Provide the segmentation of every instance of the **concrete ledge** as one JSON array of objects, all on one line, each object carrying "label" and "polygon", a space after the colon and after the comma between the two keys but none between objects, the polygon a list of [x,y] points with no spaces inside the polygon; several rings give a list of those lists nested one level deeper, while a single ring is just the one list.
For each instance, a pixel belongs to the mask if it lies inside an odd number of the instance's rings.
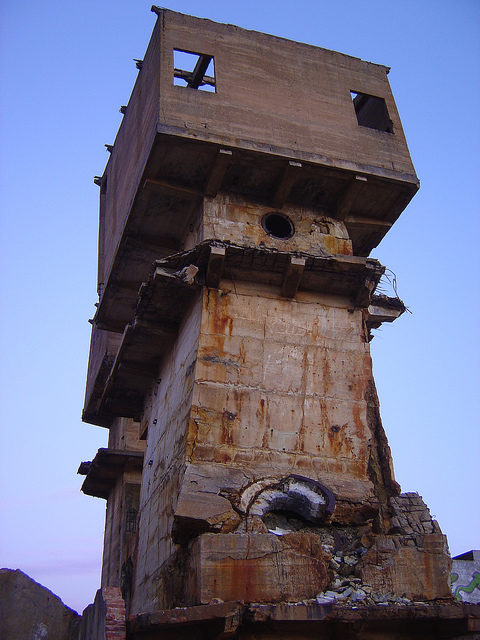
[{"label": "concrete ledge", "polygon": [[398,640],[410,640],[414,637],[430,640],[441,638],[477,638],[480,627],[480,606],[446,600],[428,603],[418,603],[406,606],[392,605],[359,606],[355,607],[332,604],[302,603],[256,604],[247,605],[237,602],[228,602],[158,611],[134,616],[128,621],[128,638],[143,638],[147,632],[162,632],[162,638],[178,637],[179,632],[184,639],[201,637],[222,638],[232,637],[241,628],[243,638],[271,638],[272,631],[287,633],[299,633],[298,638],[308,638],[313,631],[319,640],[330,638],[333,632],[340,633],[339,637],[356,638],[361,625],[361,638],[368,632],[375,633],[375,638],[382,640],[392,637],[393,632]]}]

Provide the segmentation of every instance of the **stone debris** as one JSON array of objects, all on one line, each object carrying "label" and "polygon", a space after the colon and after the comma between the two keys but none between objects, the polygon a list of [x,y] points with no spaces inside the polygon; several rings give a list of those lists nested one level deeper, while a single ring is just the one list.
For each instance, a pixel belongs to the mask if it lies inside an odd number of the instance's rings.
[{"label": "stone debris", "polygon": [[390,505],[394,514],[391,520],[391,533],[396,533],[404,535],[416,541],[416,536],[419,535],[438,533],[440,529],[437,522],[431,518],[429,509],[425,504],[421,496],[417,493],[412,492],[408,492],[398,496],[390,498]]},{"label": "stone debris", "polygon": [[323,592],[318,593],[314,601],[318,604],[325,604],[332,603],[346,605],[352,604],[365,606],[378,605],[412,605],[425,604],[422,602],[415,602],[405,597],[394,596],[390,593],[381,593],[373,590],[370,585],[360,584],[361,581],[357,578],[353,578],[349,580],[342,580],[336,578],[329,589]]}]

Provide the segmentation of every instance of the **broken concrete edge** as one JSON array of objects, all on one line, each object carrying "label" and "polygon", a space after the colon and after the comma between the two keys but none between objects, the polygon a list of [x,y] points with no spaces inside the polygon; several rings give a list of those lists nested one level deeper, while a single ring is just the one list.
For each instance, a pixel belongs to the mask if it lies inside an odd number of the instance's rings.
[{"label": "broken concrete edge", "polygon": [[[245,245],[213,239],[207,239],[200,242],[190,249],[172,254],[166,257],[154,261],[145,280],[139,287],[135,313],[136,318],[148,305],[153,290],[157,283],[174,286],[183,285],[185,290],[204,285],[209,286],[208,270],[211,254],[222,249],[221,272],[227,267],[240,266],[237,262],[244,256],[256,257],[268,257],[279,260],[282,264],[275,264],[271,269],[277,273],[279,269],[288,269],[292,258],[291,252],[283,251],[270,247]],[[357,297],[368,279],[368,298],[358,305],[366,308],[370,302],[370,296],[375,290],[386,268],[377,260],[370,257],[329,253],[319,248],[319,253],[313,254],[303,251],[296,251],[293,257],[305,261],[301,274],[309,272],[316,273],[327,272],[340,275],[349,272],[358,280],[352,290],[343,294]],[[120,329],[104,325],[101,317],[102,307],[100,302],[93,322],[98,328],[122,332]],[[391,300],[386,296],[381,295],[379,299]],[[215,278],[219,280],[222,274],[218,273]],[[328,290],[335,286],[330,282]],[[395,308],[395,302],[389,305]],[[268,268],[262,264],[263,269]]]},{"label": "broken concrete edge", "polygon": [[96,591],[94,602],[86,607],[83,611],[78,634],[75,640],[126,640],[126,615],[125,602],[119,587],[105,586]]},{"label": "broken concrete edge", "polygon": [[[63,602],[61,598],[48,588],[37,581],[20,569],[15,569],[3,567],[0,570],[0,584],[5,580],[12,578],[19,578],[27,584],[39,589],[41,592],[45,592],[48,594],[48,598],[53,598],[55,602],[60,603],[64,608],[68,610],[68,613],[75,614],[75,616],[80,617],[78,612]],[[5,599],[5,591],[2,590],[2,598]]]},{"label": "broken concrete edge", "polygon": [[[150,271],[150,280],[155,274],[158,268],[170,270],[170,275],[177,273],[192,262],[197,262],[204,268],[212,249],[225,249],[227,258],[246,253],[277,256],[291,257],[292,252],[281,251],[273,247],[244,245],[215,239],[205,239],[190,249],[175,253],[155,261]],[[328,263],[336,265],[340,268],[354,265],[384,272],[384,268],[376,258],[351,255],[333,255],[320,248],[315,255],[304,251],[295,251],[295,257],[306,259],[306,267]],[[378,295],[379,300],[389,296]]]},{"label": "broken concrete edge", "polygon": [[393,297],[382,294],[375,293],[372,295],[371,304],[374,306],[384,307],[388,309],[400,311],[399,315],[404,312],[407,308],[404,302],[398,297]]},{"label": "broken concrete edge", "polygon": [[141,470],[143,465],[144,452],[133,450],[110,448],[99,448],[95,457],[92,461],[85,461],[80,463],[77,474],[82,475],[89,475],[92,465],[100,468],[105,467],[105,468],[112,467],[115,471],[118,466],[123,471],[125,466],[130,465]]},{"label": "broken concrete edge", "polygon": [[180,607],[173,609],[154,611],[156,612],[139,614],[130,617],[127,623],[129,632],[134,632],[174,625],[180,625],[198,623],[227,618],[237,613],[243,615],[247,608],[243,603],[233,602],[193,606],[189,607]]},{"label": "broken concrete edge", "polygon": [[306,621],[354,623],[360,621],[383,621],[394,625],[396,621],[412,619],[433,620],[466,620],[471,631],[480,630],[480,605],[456,602],[448,599],[431,602],[418,602],[407,605],[369,605],[347,606],[336,603],[318,604],[314,603],[246,604],[242,602],[227,602],[163,610],[133,616],[127,621],[128,631],[132,633],[175,626],[184,626],[211,622],[215,620],[237,617],[239,625],[245,622],[256,623],[271,622],[301,622]]},{"label": "broken concrete edge", "polygon": [[[336,499],[331,490],[317,481],[294,473],[280,479],[276,478],[262,479],[252,483],[243,490],[236,510],[243,515],[264,515],[262,509],[252,510],[253,506],[270,493],[279,493],[286,499],[291,490],[289,485],[293,484],[292,498],[295,499],[295,493],[303,498],[297,512],[309,522],[323,522],[326,516],[331,515],[335,509]],[[307,503],[311,509],[304,509]],[[324,508],[319,510],[319,504]]]},{"label": "broken concrete edge", "polygon": [[472,619],[480,621],[480,605],[469,606],[464,603],[456,603],[448,600],[429,602],[420,602],[409,605],[388,605],[346,606],[338,603],[333,605],[302,603],[284,603],[276,605],[250,605],[249,612],[253,616],[253,620],[257,622],[270,620],[275,621],[300,621],[314,620],[355,622],[361,620],[372,622],[378,620],[389,621],[393,622],[412,618],[436,620],[451,620]]},{"label": "broken concrete edge", "polygon": [[[182,308],[187,307],[195,291],[206,284],[211,249],[225,248],[225,259],[222,263],[222,268],[242,269],[242,261],[245,256],[268,256],[272,262],[268,269],[275,273],[281,287],[281,274],[289,267],[291,254],[266,247],[248,247],[228,242],[205,240],[189,250],[155,261],[147,281],[140,286],[134,315],[123,329],[122,337],[108,374],[103,367],[93,386],[91,397],[86,400],[82,420],[102,425],[109,423],[103,416],[112,416],[112,408],[106,408],[118,379],[119,371],[131,357],[131,351],[135,350],[139,333],[157,331],[161,323],[157,311],[153,325],[149,313],[152,297],[172,288],[184,304],[178,304],[178,317],[169,317],[167,324],[174,333],[177,329],[183,316]],[[366,309],[385,269],[376,259],[347,255],[334,255],[316,256],[301,252],[306,264],[301,273],[312,279],[306,290],[337,294],[351,297],[353,307]],[[137,419],[147,386],[137,393],[135,407],[131,397],[129,414],[122,407],[123,415]],[[160,361],[168,341],[163,339],[155,347],[158,352],[155,356]],[[387,312],[380,311],[380,323],[385,316],[389,322],[393,320]],[[345,274],[349,274],[349,283],[347,288],[342,284]],[[220,281],[221,273],[217,273],[215,278]],[[144,382],[148,386],[149,375]],[[262,269],[268,268],[263,264]]]},{"label": "broken concrete edge", "polygon": [[384,294],[380,294],[372,293],[368,307],[365,314],[365,320],[369,333],[369,339],[372,337],[370,330],[379,328],[385,322],[390,323],[399,318],[408,308],[399,297],[391,297]]}]

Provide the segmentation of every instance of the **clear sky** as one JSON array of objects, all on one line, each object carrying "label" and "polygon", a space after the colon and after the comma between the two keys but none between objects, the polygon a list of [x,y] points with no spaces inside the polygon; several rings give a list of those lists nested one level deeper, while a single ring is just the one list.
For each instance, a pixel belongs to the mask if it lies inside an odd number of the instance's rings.
[{"label": "clear sky", "polygon": [[[2,308],[0,319],[1,361],[0,566],[21,569],[59,595],[70,606],[81,611],[93,598],[99,585],[105,501],[80,494],[82,477],[75,474],[80,460],[91,460],[98,448],[107,445],[107,430],[81,422],[90,325],[96,299],[96,258],[98,191],[91,178],[102,173],[108,156],[103,144],[112,143],[121,120],[119,107],[127,102],[137,73],[133,58],[142,58],[156,18],[144,0],[2,0],[0,4],[1,128],[0,172]],[[224,1],[171,0],[168,8],[336,50],[391,67],[390,81],[422,188],[379,247],[372,254],[397,273],[399,293],[412,312],[378,332],[371,346],[383,420],[393,453],[397,478],[404,491],[419,491],[448,536],[452,555],[480,547],[479,469],[479,296],[480,2],[476,0],[370,0]]]}]

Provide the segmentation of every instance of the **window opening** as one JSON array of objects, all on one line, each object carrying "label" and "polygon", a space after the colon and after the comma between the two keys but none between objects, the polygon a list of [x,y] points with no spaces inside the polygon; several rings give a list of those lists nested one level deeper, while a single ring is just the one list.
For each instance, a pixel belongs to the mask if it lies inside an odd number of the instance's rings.
[{"label": "window opening", "polygon": [[140,485],[131,483],[127,483],[125,486],[124,502],[125,518],[125,533],[127,536],[136,533],[137,529],[138,510],[139,506]]},{"label": "window opening", "polygon": [[204,91],[215,92],[216,88],[216,84],[214,62],[214,57],[210,55],[174,49],[174,85],[179,86],[187,87]]},{"label": "window opening", "polygon": [[284,214],[273,212],[274,213],[269,213],[263,216],[262,221],[262,226],[265,232],[274,237],[280,239],[289,239],[294,235],[295,229],[291,220]]},{"label": "window opening", "polygon": [[359,125],[362,126],[390,133],[393,133],[393,125],[388,113],[387,107],[384,98],[374,96],[354,91],[350,91],[357,119]]},{"label": "window opening", "polygon": [[126,533],[132,534],[136,533],[137,529],[137,521],[138,513],[137,509],[131,507],[126,510],[126,516],[125,529]]}]

